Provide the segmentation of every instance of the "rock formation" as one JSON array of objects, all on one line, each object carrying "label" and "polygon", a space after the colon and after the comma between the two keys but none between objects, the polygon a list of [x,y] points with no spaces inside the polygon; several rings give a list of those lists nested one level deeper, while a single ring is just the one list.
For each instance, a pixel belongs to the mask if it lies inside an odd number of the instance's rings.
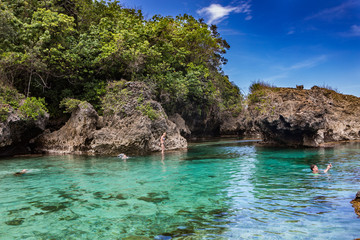
[{"label": "rock formation", "polygon": [[252,119],[255,126],[260,132],[264,142],[292,146],[304,146],[315,147],[324,146],[333,142],[356,140],[360,140],[360,98],[353,96],[340,94],[325,88],[320,88],[316,86],[309,90],[301,89],[280,88],[270,87],[259,90],[249,97],[249,105],[245,117]]},{"label": "rock formation", "polygon": [[360,192],[359,190],[356,194],[355,199],[354,199],[350,202],[352,205],[356,214],[360,217]]},{"label": "rock formation", "polygon": [[82,102],[84,103],[79,104],[77,109],[73,111],[71,117],[61,129],[53,132],[46,131],[40,136],[35,140],[36,150],[37,152],[56,153],[60,154],[63,153],[85,153],[92,150],[89,145],[93,138],[96,130],[97,125],[99,121],[99,117],[97,113],[94,109],[92,105],[86,102]]},{"label": "rock formation", "polygon": [[41,134],[45,129],[46,123],[49,117],[48,113],[43,116],[39,116],[35,119],[24,117],[17,111],[10,107],[8,116],[6,121],[0,122],[0,156],[9,156],[19,154],[25,154],[30,153],[29,140]]},{"label": "rock formation", "polygon": [[223,136],[232,136],[248,138],[259,139],[260,137],[260,133],[258,128],[254,124],[254,122],[252,118],[251,119],[248,112],[246,108],[245,111],[244,109],[240,115],[241,116],[235,116],[230,112],[223,112],[222,115],[220,129],[220,135]]},{"label": "rock formation", "polygon": [[180,130],[180,134],[184,137],[189,137],[191,136],[191,132],[189,128],[186,124],[185,120],[177,113],[168,118],[170,121],[174,122],[179,129]]},{"label": "rock formation", "polygon": [[109,84],[106,95],[103,101],[104,117],[99,117],[97,113],[89,103],[84,102],[80,104],[67,123],[60,130],[49,133],[45,133],[35,141],[38,151],[52,153],[82,153],[99,154],[116,155],[123,152],[129,154],[141,154],[153,151],[160,151],[160,137],[163,132],[167,132],[167,138],[165,142],[165,146],[166,150],[178,149],[187,147],[187,142],[180,134],[179,128],[172,122],[168,118],[160,104],[152,99],[152,95],[145,83],[120,81]]}]

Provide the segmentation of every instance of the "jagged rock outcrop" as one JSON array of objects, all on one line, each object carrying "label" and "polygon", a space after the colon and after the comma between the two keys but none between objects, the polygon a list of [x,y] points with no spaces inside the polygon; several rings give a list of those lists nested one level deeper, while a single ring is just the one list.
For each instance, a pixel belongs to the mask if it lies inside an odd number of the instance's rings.
[{"label": "jagged rock outcrop", "polygon": [[223,112],[222,114],[222,118],[220,128],[220,135],[225,136],[233,136],[249,138],[258,139],[260,138],[260,133],[258,128],[254,125],[254,121],[250,117],[246,109],[244,109],[239,115],[235,115],[235,116],[230,112]]},{"label": "jagged rock outcrop", "polygon": [[99,117],[95,110],[89,103],[81,103],[66,124],[60,130],[50,133],[45,133],[35,141],[38,151],[53,153],[79,153],[102,154],[115,155],[123,152],[129,154],[141,154],[153,151],[160,151],[160,137],[164,132],[168,132],[165,143],[165,149],[168,150],[178,149],[187,147],[187,141],[180,135],[180,131],[174,123],[169,120],[160,104],[152,99],[152,95],[145,83],[120,81],[109,84],[106,95],[103,101],[104,117]]},{"label": "jagged rock outcrop", "polygon": [[356,214],[360,217],[360,192],[359,190],[356,194],[355,198],[350,202],[352,205]]},{"label": "jagged rock outcrop", "polygon": [[93,138],[99,121],[99,117],[92,105],[86,102],[84,102],[79,104],[75,111],[73,111],[70,118],[62,128],[56,131],[52,132],[46,131],[34,141],[36,146],[36,151],[40,152],[53,153],[84,153],[91,152],[91,148],[89,145]]},{"label": "jagged rock outcrop", "polygon": [[339,94],[332,90],[321,88],[315,86],[311,90],[284,88],[265,88],[260,90],[250,97],[253,101],[249,106],[246,115],[251,118],[255,125],[259,130],[262,136],[264,142],[284,145],[289,146],[306,146],[313,147],[324,146],[330,143],[360,139],[360,99],[354,96]]},{"label": "jagged rock outcrop", "polygon": [[191,136],[191,132],[189,128],[186,124],[185,120],[177,113],[169,117],[169,120],[175,123],[176,125],[179,129],[182,136],[187,138]]},{"label": "jagged rock outcrop", "polygon": [[173,117],[180,116],[184,121],[186,126],[181,128],[183,136],[191,138],[204,137],[219,136],[221,121],[221,113],[220,109],[216,104],[204,106],[201,106],[191,103],[187,105],[177,106],[176,112],[171,114],[171,119],[178,121]]},{"label": "jagged rock outcrop", "polygon": [[37,116],[36,120],[32,118],[21,116],[23,115],[9,106],[9,114],[6,120],[0,123],[0,156],[10,156],[20,154],[26,154],[31,153],[31,149],[29,145],[29,140],[41,134],[45,129],[46,123],[49,117],[47,113],[42,116],[42,115]]}]

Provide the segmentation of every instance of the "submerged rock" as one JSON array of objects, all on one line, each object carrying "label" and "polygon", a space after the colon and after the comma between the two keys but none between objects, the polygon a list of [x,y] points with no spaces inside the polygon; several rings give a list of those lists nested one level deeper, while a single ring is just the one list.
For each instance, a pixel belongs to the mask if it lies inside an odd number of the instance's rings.
[{"label": "submerged rock", "polygon": [[139,236],[135,235],[137,236],[130,236],[122,238],[124,240],[151,240],[154,238],[151,238],[143,236]]},{"label": "submerged rock", "polygon": [[24,218],[17,218],[19,219],[15,219],[8,221],[4,222],[8,225],[16,226],[20,225],[24,222]]},{"label": "submerged rock", "polygon": [[148,192],[146,198],[145,196],[137,198],[139,200],[140,200],[153,203],[159,203],[164,201],[169,200],[168,193],[169,192],[155,193],[150,192],[149,194]]}]

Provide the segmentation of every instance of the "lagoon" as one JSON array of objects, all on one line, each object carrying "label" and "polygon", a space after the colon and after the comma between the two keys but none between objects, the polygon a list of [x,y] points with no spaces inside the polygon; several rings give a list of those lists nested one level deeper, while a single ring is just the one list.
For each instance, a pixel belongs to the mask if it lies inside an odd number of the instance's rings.
[{"label": "lagoon", "polygon": [[[133,156],[125,161],[115,157],[83,156],[68,155],[62,156],[19,157],[0,160],[0,239],[351,239],[360,238],[360,219],[355,213],[350,203],[360,189],[360,143],[348,144],[326,149],[298,149],[274,148],[259,146],[251,141],[231,139],[191,143],[187,151],[166,152],[163,156],[159,153],[143,156]],[[330,161],[334,167],[326,174],[311,174],[309,167],[313,162],[323,170]],[[29,173],[14,177],[13,172],[29,168]]]}]

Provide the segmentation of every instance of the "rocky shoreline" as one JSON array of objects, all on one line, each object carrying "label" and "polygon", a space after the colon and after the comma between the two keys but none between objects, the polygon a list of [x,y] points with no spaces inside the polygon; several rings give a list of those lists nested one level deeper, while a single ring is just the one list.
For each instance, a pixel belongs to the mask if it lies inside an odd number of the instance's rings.
[{"label": "rocky shoreline", "polygon": [[[195,134],[201,126],[213,130],[208,136],[225,136],[248,137],[262,139],[261,144],[266,145],[296,147],[332,147],[340,143],[355,141],[360,141],[360,98],[353,96],[340,94],[328,89],[316,87],[311,89],[283,88],[266,87],[254,92],[248,98],[238,117],[228,112],[218,112],[211,114],[205,119],[185,119],[178,113],[168,116],[159,102],[155,100],[149,88],[143,83],[119,81],[108,85],[106,96],[103,101],[104,111],[101,117],[90,103],[80,102],[74,109],[68,121],[60,129],[52,131],[46,128],[49,116],[39,117],[36,121],[20,118],[14,110],[5,122],[0,123],[0,156],[10,156],[28,153],[72,154],[88,154],[115,155],[123,152],[129,154],[145,154],[151,152],[161,151],[160,137],[165,131],[167,135],[165,143],[166,150],[187,149],[187,139],[203,137],[207,135]],[[194,122],[205,124],[194,126]]]}]

